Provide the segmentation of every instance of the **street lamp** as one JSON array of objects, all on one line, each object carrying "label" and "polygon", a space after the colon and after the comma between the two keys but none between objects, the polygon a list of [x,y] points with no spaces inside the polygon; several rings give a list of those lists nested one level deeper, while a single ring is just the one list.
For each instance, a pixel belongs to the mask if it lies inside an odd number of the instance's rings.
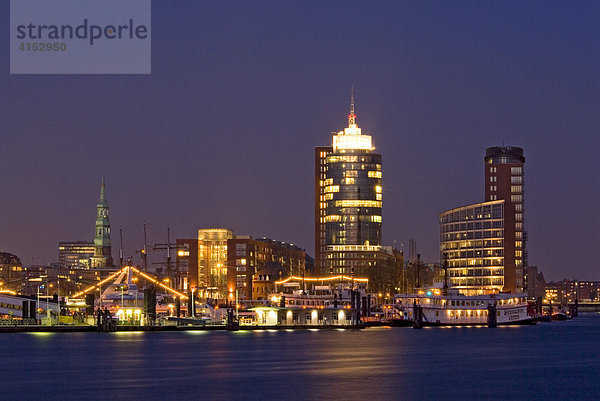
[{"label": "street lamp", "polygon": [[121,308],[125,307],[124,306],[124,291],[125,285],[122,285],[120,286],[121,290]]}]

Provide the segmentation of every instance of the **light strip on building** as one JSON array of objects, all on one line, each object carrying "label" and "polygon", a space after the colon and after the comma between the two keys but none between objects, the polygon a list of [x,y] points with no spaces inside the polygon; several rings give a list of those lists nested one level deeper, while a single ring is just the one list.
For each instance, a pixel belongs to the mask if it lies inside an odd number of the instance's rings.
[{"label": "light strip on building", "polygon": [[370,280],[367,278],[354,278],[343,275],[338,276],[326,277],[304,277],[291,276],[281,281],[274,282],[277,284],[283,284],[289,282],[290,280],[307,281],[313,282],[320,281],[346,280],[354,281],[359,282],[367,282]]},{"label": "light strip on building", "polygon": [[125,267],[111,275],[105,279],[94,285],[93,285],[82,291],[73,295],[72,298],[77,298],[100,286],[114,278],[119,274],[123,272],[127,268]]}]

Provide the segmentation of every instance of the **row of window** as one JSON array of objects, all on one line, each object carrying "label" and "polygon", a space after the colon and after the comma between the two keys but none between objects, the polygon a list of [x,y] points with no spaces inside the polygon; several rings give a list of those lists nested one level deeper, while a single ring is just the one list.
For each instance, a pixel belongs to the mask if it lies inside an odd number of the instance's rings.
[{"label": "row of window", "polygon": [[359,216],[351,215],[329,215],[324,217],[323,221],[326,223],[331,222],[335,222],[358,221],[362,221],[378,223],[382,223],[382,216],[376,215],[363,215]]},{"label": "row of window", "polygon": [[[522,167],[511,167],[511,175],[522,175],[523,169],[522,171]],[[490,173],[497,173],[497,167],[490,167],[489,170]]]},{"label": "row of window", "polygon": [[441,235],[442,242],[449,241],[462,240],[479,239],[496,238],[498,239],[503,238],[503,230],[486,230],[484,231],[474,231],[451,233],[445,233]]},{"label": "row of window", "polygon": [[499,239],[500,240],[484,240],[464,241],[460,241],[448,242],[442,243],[442,250],[456,249],[463,248],[478,248],[503,247],[503,240]]},{"label": "row of window", "polygon": [[492,220],[488,221],[478,221],[466,223],[458,223],[442,224],[441,231],[444,233],[455,231],[477,230],[495,228],[503,228],[503,220]]}]

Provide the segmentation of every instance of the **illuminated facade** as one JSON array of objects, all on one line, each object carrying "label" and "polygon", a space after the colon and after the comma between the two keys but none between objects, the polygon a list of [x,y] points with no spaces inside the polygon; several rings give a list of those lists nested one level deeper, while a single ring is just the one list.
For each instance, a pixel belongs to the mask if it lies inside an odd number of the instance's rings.
[{"label": "illuminated facade", "polygon": [[516,147],[503,146],[487,148],[484,160],[485,176],[485,201],[504,200],[505,238],[505,253],[504,258],[505,264],[504,291],[515,292],[522,292],[525,285],[524,280],[524,272],[527,265],[527,255],[526,248],[527,236],[524,227],[524,167],[525,159],[522,148]]},{"label": "illuminated facade", "polygon": [[442,254],[447,253],[450,267],[449,272],[450,284],[467,294],[476,294],[501,291],[506,292],[521,293],[524,289],[524,268],[527,264],[526,241],[526,233],[524,229],[524,157],[522,147],[488,147],[484,158],[485,202],[453,209],[440,214],[440,245]]},{"label": "illuminated facade", "polygon": [[213,298],[224,299],[227,292],[227,251],[228,241],[234,236],[232,230],[221,228],[214,228],[212,229],[202,229],[198,230],[198,256],[197,275],[199,296]]},{"label": "illuminated facade", "polygon": [[[292,244],[265,238],[259,239],[254,239],[250,236],[237,236],[228,241],[227,269],[228,273],[228,300],[233,301],[237,289],[239,299],[246,300],[251,299],[258,294],[253,287],[253,282],[260,279],[259,275],[267,275],[263,271],[266,265],[275,263],[282,276],[275,279],[280,279],[289,275],[303,275],[305,271],[306,254],[303,249]],[[265,298],[266,294],[260,294],[259,299]]]},{"label": "illuminated facade", "polygon": [[100,198],[97,207],[97,214],[94,244],[95,249],[93,257],[91,261],[93,268],[98,268],[113,267],[113,261],[111,251],[110,226],[109,215],[109,206],[105,194],[105,187],[104,176],[102,179]]},{"label": "illuminated facade", "polygon": [[318,274],[352,274],[356,272],[366,273],[365,269],[371,266],[373,255],[381,249],[382,203],[382,178],[381,155],[374,153],[371,136],[362,134],[361,128],[357,126],[354,111],[354,97],[352,96],[350,113],[348,117],[348,127],[333,136],[331,147],[317,147],[315,151],[315,197],[315,219],[316,265]]},{"label": "illuminated facade", "polygon": [[500,200],[469,205],[449,210],[440,214],[440,238],[441,252],[446,255],[448,262],[448,285],[466,295],[472,295],[494,293],[502,291],[504,287],[505,264],[504,259],[504,201]]},{"label": "illuminated facade", "polygon": [[315,220],[315,271],[320,273],[322,262],[327,250],[326,229],[326,225],[325,218],[327,214],[327,205],[325,199],[326,194],[325,191],[326,186],[327,156],[332,153],[332,146],[320,146],[315,148],[315,212],[314,216]]},{"label": "illuminated facade", "polygon": [[186,291],[190,288],[198,288],[198,253],[199,247],[197,238],[192,239],[176,239],[176,269],[177,273],[181,278],[181,282],[174,286],[177,290]]},{"label": "illuminated facade", "polygon": [[6,290],[19,291],[21,288],[21,279],[23,268],[19,258],[15,255],[5,252],[0,252],[0,290]]},{"label": "illuminated facade", "polygon": [[93,242],[85,241],[77,241],[75,242],[60,242],[59,245],[58,259],[59,267],[65,269],[90,269],[92,265],[92,259],[95,254],[95,246]]}]

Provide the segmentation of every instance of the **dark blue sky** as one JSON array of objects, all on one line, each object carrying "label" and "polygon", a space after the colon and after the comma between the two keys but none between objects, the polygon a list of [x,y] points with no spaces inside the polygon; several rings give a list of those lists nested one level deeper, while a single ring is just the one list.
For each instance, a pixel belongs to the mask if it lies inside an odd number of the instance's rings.
[{"label": "dark blue sky", "polygon": [[152,76],[93,76],[9,75],[8,0],[0,4],[0,128],[2,172],[0,183],[0,249],[19,255],[24,263],[56,261],[58,241],[92,239],[101,173],[106,176],[114,243],[118,243],[118,226],[123,226],[127,256],[140,246],[143,221],[148,222],[149,242],[163,242],[168,224],[176,237],[193,237],[198,227],[228,227],[238,234],[263,235],[298,244],[313,253],[313,146],[330,144],[331,133],[345,127],[351,83],[355,85],[358,122],[383,156],[384,198],[384,243],[401,245],[415,238],[426,261],[438,259],[438,213],[453,207],[483,200],[483,157],[486,147],[504,144],[524,147],[526,155],[526,228],[529,233],[529,259],[551,279],[569,277],[600,280],[597,260],[600,219],[600,170],[598,166],[600,114],[600,4],[595,2],[315,2],[248,2],[154,1],[152,27]]}]

